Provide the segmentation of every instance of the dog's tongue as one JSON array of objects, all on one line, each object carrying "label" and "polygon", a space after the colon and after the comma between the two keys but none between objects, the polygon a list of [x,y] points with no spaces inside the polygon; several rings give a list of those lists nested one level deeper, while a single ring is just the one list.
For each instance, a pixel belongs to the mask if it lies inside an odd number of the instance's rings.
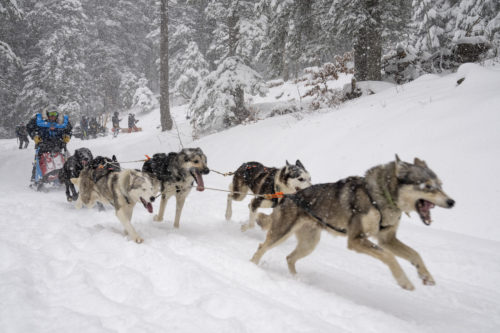
[{"label": "dog's tongue", "polygon": [[147,209],[149,213],[153,213],[153,207],[151,203],[149,201],[146,206],[146,210]]},{"label": "dog's tongue", "polygon": [[196,190],[199,191],[204,191],[204,184],[203,179],[201,175],[198,171],[199,170],[194,170],[193,174],[195,178],[197,185]]},{"label": "dog's tongue", "polygon": [[141,201],[144,206],[148,211],[149,213],[153,213],[153,207],[151,203],[149,202],[148,202],[141,197]]}]

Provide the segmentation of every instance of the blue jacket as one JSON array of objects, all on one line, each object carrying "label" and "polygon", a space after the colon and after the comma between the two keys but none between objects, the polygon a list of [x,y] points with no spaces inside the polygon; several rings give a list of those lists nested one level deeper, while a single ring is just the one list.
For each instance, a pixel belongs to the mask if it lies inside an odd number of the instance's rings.
[{"label": "blue jacket", "polygon": [[41,114],[39,113],[28,122],[27,128],[29,135],[33,139],[35,135],[39,135],[43,141],[58,141],[62,140],[63,135],[69,135],[71,138],[72,130],[72,126],[69,120],[67,115],[64,116],[62,122],[50,122],[46,119],[43,119]]}]

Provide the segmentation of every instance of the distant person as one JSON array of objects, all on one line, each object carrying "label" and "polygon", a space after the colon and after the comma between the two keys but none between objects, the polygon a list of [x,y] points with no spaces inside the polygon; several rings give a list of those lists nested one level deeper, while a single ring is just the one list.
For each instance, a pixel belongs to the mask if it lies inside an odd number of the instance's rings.
[{"label": "distant person", "polygon": [[95,138],[97,137],[99,125],[98,124],[96,117],[92,117],[90,120],[89,125],[89,135],[92,135],[94,139]]},{"label": "distant person", "polygon": [[140,120],[138,120],[135,119],[135,115],[133,114],[129,114],[128,121],[128,133],[131,133],[133,130],[134,132],[138,131],[138,129],[135,124]]},{"label": "distant person", "polygon": [[80,124],[82,132],[82,140],[88,139],[89,122],[87,116],[83,115],[81,118]]},{"label": "distant person", "polygon": [[119,114],[118,112],[114,112],[114,114],[112,118],[113,133],[113,137],[116,137],[118,134],[120,130],[120,127],[119,122],[123,119],[119,119]]},{"label": "distant person", "polygon": [[23,149],[23,142],[24,144],[24,149],[26,149],[29,143],[28,134],[26,127],[23,123],[21,123],[17,126],[16,127],[15,132],[17,137],[19,141],[19,149]]}]

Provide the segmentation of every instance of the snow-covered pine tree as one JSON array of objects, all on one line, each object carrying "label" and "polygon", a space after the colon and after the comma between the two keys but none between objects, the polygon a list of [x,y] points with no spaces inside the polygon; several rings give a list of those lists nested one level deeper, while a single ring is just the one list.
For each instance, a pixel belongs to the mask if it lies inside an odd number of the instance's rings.
[{"label": "snow-covered pine tree", "polygon": [[319,65],[324,61],[328,59],[330,55],[320,52],[325,50],[318,45],[318,40],[322,33],[320,29],[318,17],[323,13],[315,12],[318,8],[315,1],[307,0],[281,0],[270,2],[263,0],[257,5],[267,17],[268,21],[267,28],[267,32],[259,55],[261,59],[265,59],[271,70],[271,77],[281,76],[286,82],[292,74],[295,79],[301,70],[306,67]]},{"label": "snow-covered pine tree", "polygon": [[120,95],[119,97],[121,104],[124,109],[131,109],[133,102],[133,97],[138,87],[139,78],[133,73],[129,71],[129,72],[122,73],[120,81],[119,91]]},{"label": "snow-covered pine tree", "polygon": [[450,0],[413,0],[413,16],[412,21],[415,29],[413,37],[413,44],[418,52],[430,55],[437,52],[444,54],[450,49],[451,40],[450,35],[454,26],[453,5]]},{"label": "snow-covered pine tree", "polygon": [[[119,109],[127,109],[131,107],[133,95],[137,86],[137,82],[130,88],[131,82],[122,82],[123,79],[128,80],[132,77],[136,78],[145,76],[152,87],[158,89],[158,71],[154,64],[158,55],[158,45],[153,45],[152,41],[146,37],[154,27],[154,18],[156,14],[154,0],[118,0],[113,2],[96,0],[89,0],[84,2],[84,9],[88,18],[87,22],[90,42],[85,59],[87,64],[87,68],[93,79],[92,85],[94,95],[89,110],[98,113],[107,112],[111,113]],[[131,89],[122,90],[124,86]]]},{"label": "snow-covered pine tree", "polygon": [[18,42],[17,37],[23,20],[21,11],[15,1],[2,1],[0,4],[0,104],[3,111],[0,118],[0,138],[7,137],[13,134],[16,123],[16,112],[15,103],[22,81],[22,62],[21,57],[17,55],[13,48],[18,46]]},{"label": "snow-covered pine tree", "polygon": [[196,134],[202,134],[220,130],[240,123],[248,117],[249,112],[245,104],[245,93],[255,95],[266,90],[260,75],[248,65],[252,63],[251,55],[257,52],[258,48],[254,41],[246,43],[248,36],[254,36],[255,30],[248,29],[249,23],[244,23],[250,20],[254,3],[253,1],[226,0],[213,0],[207,8],[207,17],[215,21],[216,25],[209,55],[216,58],[215,63],[219,64],[216,70],[212,72],[202,81],[198,85],[191,99],[189,108]]},{"label": "snow-covered pine tree", "polygon": [[259,59],[267,64],[269,68],[269,76],[273,78],[282,77],[284,81],[288,81],[289,77],[289,65],[286,48],[288,37],[288,27],[291,1],[278,1],[271,3],[266,0],[261,0],[258,6],[260,15],[265,17],[268,22],[267,27],[267,32],[260,51],[258,55]]},{"label": "snow-covered pine tree", "polygon": [[181,52],[177,53],[175,58],[171,60],[170,68],[173,73],[174,86],[173,93],[176,95],[180,96],[186,100],[190,99],[199,82],[208,75],[209,71],[208,72],[209,65],[200,51],[197,44],[192,40],[187,46],[187,48]]},{"label": "snow-covered pine tree", "polygon": [[[19,97],[19,101],[23,112],[19,115],[21,119],[27,119],[34,113],[39,112],[49,103],[57,105],[62,105],[75,102],[82,106],[86,105],[89,99],[89,88],[88,83],[90,79],[83,60],[87,43],[86,38],[86,20],[80,0],[62,0],[55,2],[34,4],[36,5],[26,16],[37,42],[30,51],[24,73],[24,85]],[[79,117],[79,115],[71,114],[70,116]]]},{"label": "snow-covered pine tree", "polygon": [[138,83],[139,87],[137,88],[133,97],[132,109],[131,111],[135,113],[147,113],[158,107],[158,101],[151,90],[147,87],[147,79],[141,78]]},{"label": "snow-covered pine tree", "polygon": [[355,54],[355,75],[358,80],[381,80],[381,61],[382,51],[387,42],[393,43],[398,39],[394,37],[396,33],[401,35],[401,30],[404,30],[409,22],[409,18],[404,15],[410,13],[407,9],[410,4],[409,0],[386,1],[376,0],[333,0],[330,9],[328,13],[331,17],[327,22],[331,24],[330,29],[335,32],[335,35],[342,39],[348,36],[353,39],[353,43]]},{"label": "snow-covered pine tree", "polygon": [[265,33],[264,27],[261,26],[262,21],[255,19],[255,0],[213,0],[208,5],[206,11],[207,19],[211,21],[215,22],[215,26],[211,43],[207,52],[207,59],[217,66],[221,62],[226,58],[236,56],[240,57],[245,64],[250,65],[254,65],[255,57],[260,48],[260,44]]},{"label": "snow-covered pine tree", "polygon": [[245,93],[252,95],[260,94],[264,94],[267,90],[260,75],[252,69],[244,64],[242,60],[238,57],[227,57],[219,66],[216,71],[211,72],[197,87],[189,106],[191,120],[194,130],[194,135],[202,135],[218,131],[241,123],[249,116],[249,112],[245,104]]},{"label": "snow-covered pine tree", "polygon": [[[468,61],[477,61],[474,56],[479,52],[483,52],[488,48],[492,48],[494,52],[500,45],[500,2],[493,0],[471,0],[467,1],[463,0],[459,2],[452,39],[453,46],[456,47],[455,52],[456,57],[465,59],[456,59],[461,62]],[[496,17],[499,22],[495,23]],[[467,57],[467,55],[472,56],[472,58]]]},{"label": "snow-covered pine tree", "polygon": [[169,77],[171,92],[174,96],[178,96],[186,100],[190,99],[198,82],[204,78],[208,74],[210,66],[205,57],[206,48],[210,39],[207,33],[212,29],[207,22],[205,11],[207,4],[207,0],[185,1],[180,1],[174,6],[170,6],[169,44]]}]

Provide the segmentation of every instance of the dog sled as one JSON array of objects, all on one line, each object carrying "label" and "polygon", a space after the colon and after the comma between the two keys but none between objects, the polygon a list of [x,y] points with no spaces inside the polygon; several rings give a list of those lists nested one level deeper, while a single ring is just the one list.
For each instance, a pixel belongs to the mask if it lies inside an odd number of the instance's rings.
[{"label": "dog sled", "polygon": [[[119,128],[119,133],[129,133],[129,128]],[[135,127],[131,129],[131,132],[141,132],[142,130],[142,128],[140,127]],[[111,130],[113,133],[115,132],[115,128],[111,128]]]},{"label": "dog sled", "polygon": [[[55,188],[61,185],[58,174],[60,169],[62,169],[66,160],[66,156],[63,153],[61,147],[48,147],[40,146],[36,148],[35,159],[35,174],[34,183],[32,186],[35,190],[40,191],[47,190],[51,188]],[[42,151],[42,153],[38,152]]]}]

